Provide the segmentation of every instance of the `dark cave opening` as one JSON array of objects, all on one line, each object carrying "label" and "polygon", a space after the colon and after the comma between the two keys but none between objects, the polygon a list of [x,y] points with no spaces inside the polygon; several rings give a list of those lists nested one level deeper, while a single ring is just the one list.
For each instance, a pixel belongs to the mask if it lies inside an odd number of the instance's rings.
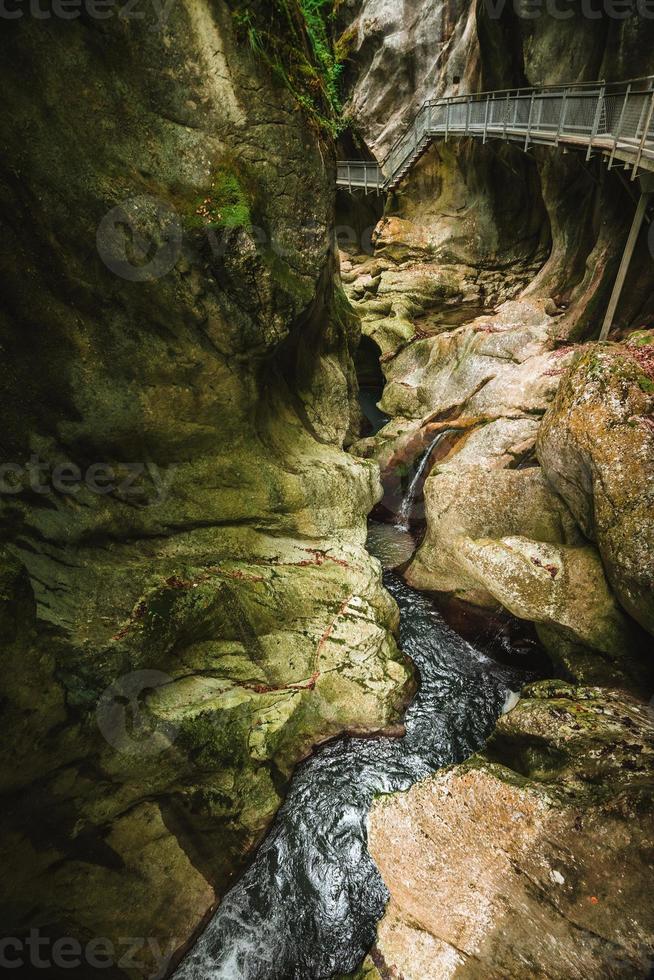
[{"label": "dark cave opening", "polygon": [[370,436],[375,434],[388,423],[389,419],[378,407],[384,391],[385,381],[380,362],[380,349],[371,338],[363,336],[355,357],[355,365],[357,377],[359,384],[359,400],[363,418],[361,433],[362,437]]}]

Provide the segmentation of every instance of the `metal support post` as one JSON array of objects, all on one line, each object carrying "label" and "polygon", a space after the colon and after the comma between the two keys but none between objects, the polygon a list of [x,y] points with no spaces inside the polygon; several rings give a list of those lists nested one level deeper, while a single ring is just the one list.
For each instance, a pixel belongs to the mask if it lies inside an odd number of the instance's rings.
[{"label": "metal support post", "polygon": [[535,93],[532,91],[530,103],[530,109],[524,148],[525,152],[529,149],[529,142],[531,133],[531,129],[533,110],[534,105]]},{"label": "metal support post", "polygon": [[618,273],[600,335],[600,341],[606,340],[613,325],[613,321],[618,305],[633,255],[644,220],[648,205],[653,196],[652,192],[642,192],[636,210]]},{"label": "metal support post", "polygon": [[560,137],[564,127],[566,111],[567,107],[568,89],[566,88],[563,93],[561,115],[559,120],[559,124],[556,136],[555,145],[558,146],[560,141]]},{"label": "metal support post", "polygon": [[604,104],[604,94],[605,90],[603,86],[599,93],[597,105],[594,117],[593,124],[590,136],[586,160],[589,161],[592,155],[593,142],[597,136],[601,119],[601,115]]},{"label": "metal support post", "polygon": [[608,165],[608,170],[612,169],[617,148],[620,136],[622,132],[622,128],[629,100],[631,94],[632,84],[629,82],[625,95],[619,119],[614,136],[614,141]]},{"label": "metal support post", "polygon": [[643,153],[653,115],[654,115],[654,89],[653,87],[648,110],[645,119],[643,130],[643,134],[640,143],[635,163],[634,164],[632,176],[632,181],[636,178],[638,170]]}]

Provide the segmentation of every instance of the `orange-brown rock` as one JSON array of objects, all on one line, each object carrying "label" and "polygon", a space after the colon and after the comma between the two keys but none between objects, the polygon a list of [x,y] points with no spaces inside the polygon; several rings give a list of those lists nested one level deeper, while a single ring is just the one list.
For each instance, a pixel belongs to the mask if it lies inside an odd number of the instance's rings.
[{"label": "orange-brown rock", "polygon": [[653,779],[654,721],[650,708],[618,692],[546,682],[528,688],[527,698],[501,720],[485,752],[465,764],[442,771],[406,793],[380,799],[370,817],[370,848],[391,893],[391,901],[379,929],[375,960],[384,964],[380,975],[411,980],[445,980],[450,977],[501,980],[646,977],[654,961],[654,886],[650,872],[654,853]]}]

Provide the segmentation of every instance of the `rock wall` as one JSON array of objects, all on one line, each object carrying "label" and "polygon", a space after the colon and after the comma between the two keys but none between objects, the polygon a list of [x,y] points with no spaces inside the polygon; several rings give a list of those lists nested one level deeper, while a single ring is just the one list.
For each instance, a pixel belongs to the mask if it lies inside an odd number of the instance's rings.
[{"label": "rock wall", "polygon": [[[433,145],[387,202],[371,259],[347,254],[342,278],[366,333],[377,345],[386,382],[380,408],[392,420],[376,435],[353,444],[353,453],[379,461],[385,488],[380,514],[392,521],[425,452],[427,477],[412,516],[422,543],[404,573],[411,586],[491,611],[500,606],[533,623],[564,683],[553,681],[531,687],[499,724],[483,754],[376,803],[369,820],[369,846],[391,895],[375,946],[355,980],[473,978],[648,977],[654,961],[649,864],[652,842],[652,552],[651,434],[654,427],[652,337],[654,302],[652,254],[644,231],[632,263],[610,345],[596,342],[635,205],[632,185],[598,161],[534,148],[527,157],[514,147],[457,140]],[[473,5],[410,3],[396,5],[364,0],[343,5],[351,17],[342,39],[350,49],[351,109],[358,131],[380,160],[426,96],[599,78],[619,79],[652,72],[652,21],[584,16],[577,6],[566,23],[546,14],[529,21],[515,5]]]},{"label": "rock wall", "polygon": [[411,586],[492,611],[501,606],[520,618],[535,623],[539,636],[560,668],[584,682],[644,683],[639,651],[650,642],[637,623],[649,629],[652,533],[650,525],[649,424],[652,419],[648,359],[650,331],[641,331],[625,350],[640,352],[641,366],[632,354],[632,371],[617,372],[611,394],[603,377],[593,387],[569,367],[581,356],[595,362],[597,345],[552,349],[556,320],[530,298],[502,304],[497,311],[457,327],[448,322],[453,312],[441,311],[442,324],[404,314],[408,339],[398,339],[399,316],[381,318],[378,309],[389,283],[395,281],[394,310],[403,302],[417,307],[417,282],[435,294],[446,272],[436,265],[395,274],[383,270],[375,299],[355,300],[360,277],[351,286],[355,307],[364,311],[364,329],[381,344],[386,383],[380,407],[393,420],[373,437],[356,442],[352,451],[380,462],[385,489],[382,507],[388,520],[397,514],[418,461],[429,452],[426,483],[411,516],[422,541],[404,576]]},{"label": "rock wall", "polygon": [[650,633],[654,633],[654,482],[654,331],[639,331],[624,345],[604,345],[580,351],[539,431],[538,454],[548,480],[567,503],[587,538],[597,543],[609,579],[624,608]]},{"label": "rock wall", "polygon": [[[442,141],[431,149],[388,204],[387,213],[418,227],[413,232],[436,242],[439,252],[451,252],[477,268],[514,269],[513,295],[529,283],[534,294],[563,303],[559,332],[561,339],[597,335],[599,311],[604,311],[621,253],[615,242],[624,242],[634,208],[633,191],[615,172],[608,174],[600,163],[535,147],[528,156],[503,144],[458,140],[446,146]],[[346,78],[352,92],[348,107],[355,128],[380,161],[426,98],[511,87],[604,79],[620,80],[650,73],[654,22],[646,17],[613,18],[570,5],[565,20],[552,16],[546,5],[527,9],[511,3],[407,2],[392,5],[375,0],[351,0],[341,6],[341,49],[350,56]],[[649,253],[644,244],[634,263],[618,316],[621,324],[654,322]],[[535,281],[532,272],[534,260],[541,270]],[[540,261],[543,251],[550,257],[546,264]]]},{"label": "rock wall", "polygon": [[[386,212],[375,233],[375,255],[366,262],[349,255],[343,278],[365,332],[379,346],[386,382],[381,408],[392,420],[376,437],[355,444],[357,454],[380,461],[386,490],[384,508],[392,514],[407,486],[406,472],[440,433],[446,433],[430,454],[431,474],[425,485],[426,538],[407,575],[412,584],[490,607],[495,601],[537,624],[551,651],[570,664],[562,649],[579,642],[617,660],[643,641],[613,600],[606,576],[626,611],[646,626],[649,613],[637,612],[628,592],[644,593],[646,586],[617,582],[640,562],[631,557],[609,567],[608,546],[589,550],[584,535],[599,541],[574,503],[562,526],[577,523],[584,534],[545,530],[542,517],[562,511],[555,490],[571,503],[554,472],[566,429],[564,420],[544,471],[529,475],[525,467],[539,466],[534,444],[540,420],[548,410],[573,355],[571,344],[598,333],[634,207],[628,182],[599,161],[540,147],[528,155],[508,145],[456,139],[436,142],[387,202]],[[456,6],[408,4],[395,8],[369,0],[347,6],[351,20],[341,39],[349,48],[350,111],[367,144],[382,156],[425,97],[517,85],[620,77],[628,63],[644,72],[650,64],[645,43],[653,31],[649,19],[573,16],[562,35],[560,21],[549,12],[529,18],[511,5]],[[643,232],[623,295],[618,317],[625,328],[643,326],[653,319],[652,254]],[[629,513],[638,497],[643,475],[622,498],[620,509]],[[650,541],[648,520],[630,523],[629,537]],[[590,594],[587,616],[573,612],[575,594]],[[628,400],[619,410],[630,415]]]},{"label": "rock wall", "polygon": [[[341,451],[358,418],[352,360],[359,329],[335,283],[332,244],[334,178],[332,146],[247,41],[249,20],[226,4],[186,0],[141,19],[14,20],[2,31],[4,103],[1,141],[3,406],[2,696],[5,724],[12,733],[2,770],[2,916],[6,934],[22,937],[34,926],[50,937],[107,938],[118,950],[123,935],[149,937],[170,957],[187,942],[265,831],[295,763],[318,742],[345,730],[377,730],[395,718],[410,689],[410,673],[392,639],[397,613],[365,548],[365,517],[380,492],[376,468]],[[147,943],[133,967],[114,975],[152,975],[157,958]]]}]

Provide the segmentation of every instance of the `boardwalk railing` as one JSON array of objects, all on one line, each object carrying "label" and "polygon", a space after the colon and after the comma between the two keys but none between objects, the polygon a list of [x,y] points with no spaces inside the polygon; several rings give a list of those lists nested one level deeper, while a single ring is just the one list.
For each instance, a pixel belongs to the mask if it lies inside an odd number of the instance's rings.
[{"label": "boardwalk railing", "polygon": [[495,91],[430,100],[424,103],[405,132],[398,139],[381,165],[363,161],[339,161],[337,185],[351,189],[362,188],[366,191],[392,190],[399,184],[434,139],[455,136],[470,136],[486,140],[498,138],[520,143],[525,151],[534,144],[586,149],[587,159],[596,151],[608,158],[609,168],[618,160],[631,167],[633,180],[643,170],[654,171],[654,75],[644,78],[617,83],[598,82],[535,88]]},{"label": "boardwalk railing", "polygon": [[337,186],[346,187],[351,191],[355,189],[364,189],[365,193],[372,192],[381,193],[385,187],[385,180],[380,167],[376,162],[360,161],[339,161],[337,167]]}]

